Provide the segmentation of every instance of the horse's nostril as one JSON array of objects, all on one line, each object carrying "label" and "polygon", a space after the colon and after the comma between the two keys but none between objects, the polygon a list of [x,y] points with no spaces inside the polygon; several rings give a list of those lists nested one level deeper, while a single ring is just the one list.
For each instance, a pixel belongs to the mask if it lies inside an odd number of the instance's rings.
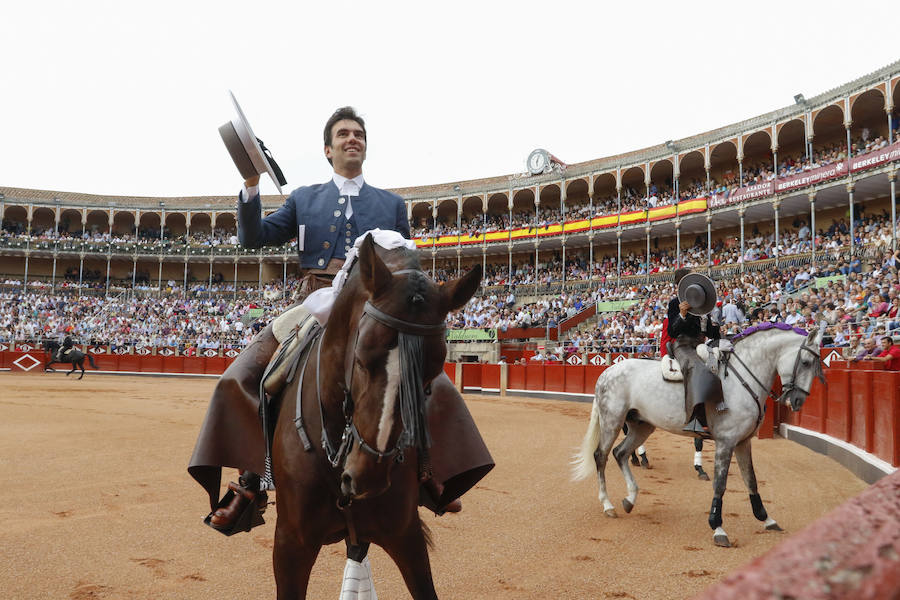
[{"label": "horse's nostril", "polygon": [[341,490],[344,495],[352,495],[353,482],[352,477],[348,472],[343,472],[341,479]]}]

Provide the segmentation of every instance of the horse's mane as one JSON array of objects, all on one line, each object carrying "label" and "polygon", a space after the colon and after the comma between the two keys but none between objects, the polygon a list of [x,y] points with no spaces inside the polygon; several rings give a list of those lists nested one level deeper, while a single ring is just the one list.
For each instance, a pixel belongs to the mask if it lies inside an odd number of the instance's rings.
[{"label": "horse's mane", "polygon": [[792,331],[803,336],[807,336],[808,332],[804,329],[781,322],[763,322],[757,325],[749,327],[731,337],[730,341],[734,343],[751,335],[760,331],[765,331],[775,329],[785,331]]}]

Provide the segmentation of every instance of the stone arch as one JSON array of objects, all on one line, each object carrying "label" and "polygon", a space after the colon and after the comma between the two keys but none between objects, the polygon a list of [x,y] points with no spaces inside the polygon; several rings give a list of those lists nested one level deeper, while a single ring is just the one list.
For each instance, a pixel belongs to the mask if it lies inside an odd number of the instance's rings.
[{"label": "stone arch", "polygon": [[65,208],[60,211],[60,219],[59,230],[61,234],[66,233],[70,235],[80,235],[82,230],[82,220],[83,218],[82,211],[74,208]]},{"label": "stone arch", "polygon": [[48,207],[34,207],[32,214],[32,232],[54,232],[56,228],[55,210]]},{"label": "stone arch", "polygon": [[727,182],[732,178],[737,178],[738,173],[737,154],[737,147],[734,140],[726,140],[711,147],[710,154],[710,175],[717,186]]},{"label": "stone arch", "polygon": [[439,201],[437,205],[437,215],[436,222],[442,224],[447,228],[451,230],[456,230],[457,222],[458,205],[455,198],[450,198]]},{"label": "stone arch", "polygon": [[578,178],[567,182],[566,187],[566,209],[567,215],[566,220],[570,220],[574,218],[584,218],[589,216],[587,213],[590,202],[588,182],[582,178]]},{"label": "stone arch", "polygon": [[645,181],[644,166],[635,166],[628,169],[622,173],[622,210],[625,211],[637,210],[643,207],[642,199],[646,197],[647,191]]},{"label": "stone arch", "polygon": [[679,162],[679,188],[681,199],[687,199],[704,196],[706,183],[705,176],[704,155],[702,151],[698,150],[694,150],[687,153],[680,157]]},{"label": "stone arch", "polygon": [[862,140],[863,129],[868,130],[870,140],[879,136],[887,138],[888,132],[885,114],[885,97],[883,91],[879,88],[873,88],[862,93],[851,100],[851,141],[855,143]]},{"label": "stone arch", "polygon": [[471,228],[472,224],[477,222],[479,230],[483,225],[483,201],[481,196],[468,196],[462,200],[462,218],[464,223],[468,223]]},{"label": "stone arch", "polygon": [[788,121],[777,126],[777,137],[778,157],[779,163],[783,163],[787,159],[798,159],[805,156],[805,146],[806,134],[804,121],[798,118]]},{"label": "stone arch", "polygon": [[192,236],[203,237],[209,237],[212,232],[212,219],[210,214],[205,212],[201,212],[197,213],[191,213],[190,230]]},{"label": "stone arch", "polygon": [[215,229],[228,236],[237,235],[237,222],[235,213],[228,212],[218,213],[216,220],[216,225]]},{"label": "stone arch", "polygon": [[411,209],[410,226],[415,229],[431,229],[433,224],[432,219],[432,205],[428,202],[419,201],[413,203]]},{"label": "stone arch", "polygon": [[130,211],[116,211],[113,215],[112,235],[117,236],[134,236],[135,217],[134,213]]},{"label": "stone arch", "polygon": [[108,211],[104,210],[90,210],[87,215],[86,220],[86,231],[91,234],[101,234],[108,233],[110,222],[110,216]]},{"label": "stone arch", "polygon": [[167,237],[180,237],[184,235],[186,231],[186,217],[185,213],[177,212],[167,212],[165,216],[165,227],[168,232]]},{"label": "stone arch", "polygon": [[160,213],[150,211],[152,212],[141,212],[139,219],[139,236],[142,237],[154,239],[158,239],[160,234],[161,224],[161,217]]}]

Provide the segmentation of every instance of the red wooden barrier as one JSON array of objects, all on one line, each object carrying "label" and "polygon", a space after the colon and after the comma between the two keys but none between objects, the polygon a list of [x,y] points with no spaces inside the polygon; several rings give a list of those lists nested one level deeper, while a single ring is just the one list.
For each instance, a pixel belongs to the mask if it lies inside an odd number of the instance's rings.
[{"label": "red wooden barrier", "polygon": [[880,458],[893,465],[900,465],[900,372],[875,372],[872,376],[872,394],[874,409],[873,453]]},{"label": "red wooden barrier", "polygon": [[446,375],[447,375],[451,382],[455,382],[456,363],[444,363],[444,371]]},{"label": "red wooden barrier", "polygon": [[584,381],[584,393],[593,395],[595,391],[595,387],[598,377],[609,367],[600,365],[599,366],[593,365],[585,366]]},{"label": "red wooden barrier", "polygon": [[497,364],[483,364],[481,372],[481,385],[482,389],[495,390],[499,390],[501,380],[500,375],[501,367]]},{"label": "red wooden barrier", "polygon": [[817,378],[813,383],[810,389],[810,393],[803,405],[800,415],[799,425],[804,428],[818,432],[824,432],[825,428],[826,414],[827,407],[825,399],[825,388]]},{"label": "red wooden barrier", "polygon": [[184,373],[184,362],[185,358],[180,356],[163,356],[162,372],[167,373]]},{"label": "red wooden barrier", "polygon": [[142,357],[138,355],[126,354],[117,355],[118,359],[118,367],[120,371],[136,372],[140,372],[140,368]]},{"label": "red wooden barrier", "polygon": [[540,391],[544,390],[544,374],[545,366],[542,364],[530,364],[525,366],[526,373],[525,382],[525,389],[532,391]]},{"label": "red wooden barrier", "polygon": [[139,366],[139,370],[142,372],[148,372],[159,373],[163,372],[163,356],[152,356],[148,355],[140,357]]},{"label": "red wooden barrier", "polygon": [[206,370],[205,365],[206,357],[195,356],[193,357],[184,357],[184,372],[194,374],[204,374]]},{"label": "red wooden barrier", "polygon": [[848,442],[870,453],[872,449],[872,431],[874,414],[872,407],[872,379],[873,371],[861,371],[853,370],[850,376],[850,395],[851,405],[850,438]]},{"label": "red wooden barrier", "polygon": [[220,375],[224,372],[226,365],[225,357],[215,356],[217,357],[209,357],[205,359],[205,374],[211,374]]},{"label": "red wooden barrier", "polygon": [[581,366],[565,366],[565,392],[570,393],[579,394],[584,393],[585,367]]},{"label": "red wooden barrier", "polygon": [[544,368],[544,385],[542,389],[549,392],[565,392],[565,372],[566,366],[559,364],[547,364]]},{"label": "red wooden barrier", "polygon": [[507,385],[508,389],[523,390],[525,389],[526,375],[526,366],[522,365],[510,365],[508,368],[508,380]]},{"label": "red wooden barrier", "polygon": [[826,397],[826,414],[825,433],[840,440],[846,441],[850,439],[851,408],[850,393],[850,371],[831,369],[826,372],[826,378],[828,382]]},{"label": "red wooden barrier", "polygon": [[463,363],[460,365],[462,368],[462,382],[463,388],[481,388],[482,386],[481,379],[482,365],[478,363]]}]

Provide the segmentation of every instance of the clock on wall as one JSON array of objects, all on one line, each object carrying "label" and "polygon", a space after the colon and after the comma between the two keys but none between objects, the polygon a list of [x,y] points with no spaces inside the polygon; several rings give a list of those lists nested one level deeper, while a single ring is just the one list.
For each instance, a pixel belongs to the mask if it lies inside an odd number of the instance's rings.
[{"label": "clock on wall", "polygon": [[547,172],[550,168],[550,157],[548,152],[543,149],[536,149],[529,154],[527,161],[528,172],[532,175],[536,175]]}]

